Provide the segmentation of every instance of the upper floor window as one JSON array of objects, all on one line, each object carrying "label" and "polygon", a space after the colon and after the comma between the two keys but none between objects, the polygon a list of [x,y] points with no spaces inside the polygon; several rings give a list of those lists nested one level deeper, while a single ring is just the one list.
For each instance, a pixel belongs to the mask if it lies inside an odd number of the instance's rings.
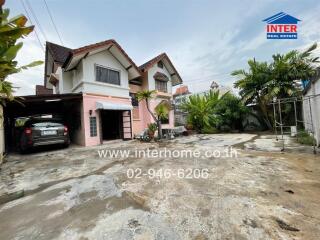
[{"label": "upper floor window", "polygon": [[163,62],[161,61],[160,60],[157,64],[159,68],[163,68]]},{"label": "upper floor window", "polygon": [[120,72],[118,71],[103,67],[99,66],[96,66],[96,81],[101,82],[117,85],[120,85]]},{"label": "upper floor window", "polygon": [[158,80],[156,78],[155,83],[155,88],[157,91],[164,92],[166,93],[167,91],[167,83],[166,81]]}]

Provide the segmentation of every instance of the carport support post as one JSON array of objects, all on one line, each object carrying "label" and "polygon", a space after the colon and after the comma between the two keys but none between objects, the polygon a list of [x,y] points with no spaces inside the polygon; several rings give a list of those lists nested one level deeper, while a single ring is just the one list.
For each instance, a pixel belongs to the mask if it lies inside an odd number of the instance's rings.
[{"label": "carport support post", "polygon": [[316,153],[316,145],[314,135],[314,128],[312,114],[312,110],[310,96],[308,100],[309,104],[310,117],[311,125],[312,132],[313,144],[313,151],[315,155]]},{"label": "carport support post", "polygon": [[298,133],[298,127],[297,114],[296,103],[297,99],[295,97],[294,102],[294,108],[295,120],[296,130]]},{"label": "carport support post", "polygon": [[274,121],[274,125],[276,137],[276,141],[278,141],[277,130],[277,126],[276,115],[276,111],[275,102],[273,99],[273,107]]},{"label": "carport support post", "polygon": [[0,167],[3,162],[3,158],[5,146],[4,141],[5,141],[4,138],[4,120],[3,107],[1,103],[0,106]]},{"label": "carport support post", "polygon": [[280,123],[281,137],[283,142],[283,146],[281,150],[282,151],[284,151],[284,148],[285,144],[284,143],[283,130],[282,116],[281,109],[281,102],[279,98],[278,103],[279,113]]}]

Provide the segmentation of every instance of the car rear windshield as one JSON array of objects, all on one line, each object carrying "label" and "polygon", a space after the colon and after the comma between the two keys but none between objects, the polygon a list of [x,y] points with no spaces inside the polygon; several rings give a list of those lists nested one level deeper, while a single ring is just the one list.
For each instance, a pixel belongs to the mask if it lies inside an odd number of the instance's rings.
[{"label": "car rear windshield", "polygon": [[60,123],[54,122],[35,122],[37,123],[32,123],[31,126],[34,127],[57,127],[64,126]]}]

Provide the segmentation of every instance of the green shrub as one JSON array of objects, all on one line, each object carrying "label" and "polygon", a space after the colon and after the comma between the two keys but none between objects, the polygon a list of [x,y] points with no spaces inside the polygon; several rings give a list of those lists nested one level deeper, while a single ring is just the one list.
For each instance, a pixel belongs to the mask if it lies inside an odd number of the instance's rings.
[{"label": "green shrub", "polygon": [[212,127],[204,127],[201,132],[201,133],[206,134],[214,134],[219,132],[216,128]]},{"label": "green shrub", "polygon": [[244,128],[242,123],[249,111],[249,110],[243,103],[240,98],[230,93],[226,93],[221,99],[219,103],[214,109],[214,113],[216,117],[215,127],[223,131],[229,131],[237,129],[238,130],[243,130],[243,127]]},{"label": "green shrub", "polygon": [[310,137],[310,134],[304,131],[297,133],[297,139],[298,143],[305,145],[310,145],[312,146],[314,144],[315,140],[311,135]]},{"label": "green shrub", "polygon": [[155,123],[151,123],[149,124],[148,125],[148,130],[153,133],[157,130],[157,124]]}]

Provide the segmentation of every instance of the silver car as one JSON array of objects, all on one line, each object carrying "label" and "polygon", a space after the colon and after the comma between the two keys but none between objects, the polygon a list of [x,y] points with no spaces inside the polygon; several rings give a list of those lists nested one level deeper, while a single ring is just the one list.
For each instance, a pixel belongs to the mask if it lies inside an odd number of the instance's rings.
[{"label": "silver car", "polygon": [[21,152],[23,152],[31,148],[38,146],[58,144],[63,145],[67,147],[70,143],[68,127],[63,124],[57,120],[51,119],[39,118],[41,119],[30,119],[26,121],[24,125],[21,129],[18,145]]}]

